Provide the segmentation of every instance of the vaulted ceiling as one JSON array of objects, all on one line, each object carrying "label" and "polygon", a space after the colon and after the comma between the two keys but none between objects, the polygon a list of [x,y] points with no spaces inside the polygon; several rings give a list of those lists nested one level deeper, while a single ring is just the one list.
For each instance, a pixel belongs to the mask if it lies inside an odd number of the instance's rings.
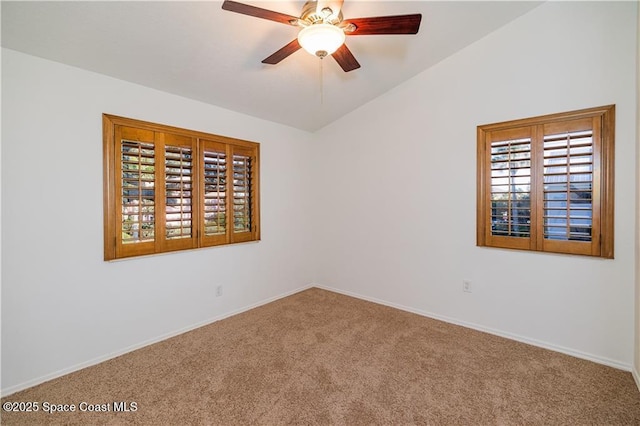
[{"label": "vaulted ceiling", "polygon": [[[222,1],[110,1],[20,2],[1,1],[3,47],[74,66],[304,130],[314,131],[355,109],[537,6],[541,2],[427,1],[372,1],[346,0],[342,10],[345,18],[422,13],[422,23],[418,35],[349,36],[346,43],[362,67],[346,74],[332,58],[319,59],[301,50],[276,65],[264,65],[260,61],[297,37],[297,27],[221,10]],[[304,1],[248,1],[241,2],[299,17]]]}]

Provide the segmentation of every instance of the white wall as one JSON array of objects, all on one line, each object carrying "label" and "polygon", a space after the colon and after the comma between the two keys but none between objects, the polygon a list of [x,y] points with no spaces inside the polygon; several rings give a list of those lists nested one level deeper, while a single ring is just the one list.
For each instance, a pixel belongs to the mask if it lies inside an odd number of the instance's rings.
[{"label": "white wall", "polygon": [[[297,130],[9,50],[2,49],[2,227],[2,394],[10,392],[138,345],[298,289],[312,283],[311,257],[306,255],[311,241],[306,229],[311,198],[308,189],[311,134]],[[103,262],[102,153],[102,112],[261,142],[261,172],[262,242],[252,243],[112,262]],[[215,297],[215,286],[223,285],[223,297]]]},{"label": "white wall", "polygon": [[[318,243],[317,284],[542,345],[630,370],[633,362],[636,162],[635,147],[635,70],[636,2],[550,2],[541,6],[320,131],[320,142],[315,147],[318,201],[316,236]],[[476,125],[603,105],[616,104],[616,151],[615,260],[475,247],[476,203]],[[472,280],[472,293],[462,293],[462,279]]]},{"label": "white wall", "polygon": [[[157,91],[2,49],[2,390],[4,394],[167,335],[303,287],[310,282],[532,342],[628,369],[633,363],[636,168],[635,133],[635,63],[636,3],[550,3],[542,6],[314,135]],[[101,116],[103,112],[261,142],[262,168],[262,242],[106,263],[102,261],[102,190],[102,155]],[[606,260],[475,247],[475,133],[476,125],[612,103],[617,104],[616,165],[616,260]],[[461,279],[472,280],[473,293],[461,292]],[[215,299],[214,288],[224,284],[224,296]]]},{"label": "white wall", "polygon": [[[633,375],[640,390],[640,170],[636,166],[636,182],[637,186],[636,213],[636,273],[635,280],[636,284],[635,297],[635,353]],[[637,165],[640,165],[640,8],[637,9],[637,25],[636,32],[637,36],[636,43],[636,140],[636,153]]]}]

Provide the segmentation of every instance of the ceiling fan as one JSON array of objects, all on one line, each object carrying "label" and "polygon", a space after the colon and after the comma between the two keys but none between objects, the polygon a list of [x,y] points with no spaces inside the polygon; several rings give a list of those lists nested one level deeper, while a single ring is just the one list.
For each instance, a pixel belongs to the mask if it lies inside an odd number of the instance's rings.
[{"label": "ceiling fan", "polygon": [[343,0],[317,0],[307,1],[303,7],[300,17],[285,14],[229,0],[225,0],[221,8],[230,11],[273,21],[301,28],[296,39],[292,41],[262,61],[266,64],[276,64],[292,54],[301,48],[321,58],[331,55],[346,73],[361,67],[348,48],[344,43],[346,36],[365,35],[417,34],[421,20],[421,14],[369,17],[344,20],[341,12]]}]

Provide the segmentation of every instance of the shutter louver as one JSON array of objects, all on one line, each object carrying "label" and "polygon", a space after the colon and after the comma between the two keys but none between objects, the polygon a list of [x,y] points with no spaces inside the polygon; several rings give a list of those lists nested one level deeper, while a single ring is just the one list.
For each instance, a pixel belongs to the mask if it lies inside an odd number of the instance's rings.
[{"label": "shutter louver", "polygon": [[224,235],[227,231],[227,224],[226,183],[227,182],[226,175],[227,171],[226,156],[225,152],[219,152],[214,150],[204,149],[204,236]]},{"label": "shutter louver", "polygon": [[491,141],[491,234],[495,236],[524,237],[528,238],[530,234],[531,220],[531,138],[521,138],[523,139]]},{"label": "shutter louver", "polygon": [[592,238],[593,214],[593,131],[589,130],[548,135],[544,135],[544,206],[543,211],[545,239],[569,241],[569,240],[590,242]]},{"label": "shutter louver", "polygon": [[192,181],[193,171],[193,156],[192,149],[188,147],[165,145],[165,192],[166,196],[165,201],[165,223],[166,239],[171,239],[192,238],[192,197],[193,185]]},{"label": "shutter louver", "polygon": [[251,169],[252,165],[250,156],[233,154],[233,229],[235,233],[246,232],[251,232]]},{"label": "shutter louver", "polygon": [[153,144],[126,140],[122,139],[121,144],[121,168],[122,172],[121,181],[122,192],[121,197],[121,234],[122,244],[129,244],[155,240],[155,150]]}]

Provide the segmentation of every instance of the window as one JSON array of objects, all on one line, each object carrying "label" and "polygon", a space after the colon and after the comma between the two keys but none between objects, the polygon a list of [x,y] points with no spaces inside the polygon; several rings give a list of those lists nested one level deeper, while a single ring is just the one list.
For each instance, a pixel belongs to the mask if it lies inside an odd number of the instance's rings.
[{"label": "window", "polygon": [[259,144],[230,138],[103,114],[104,186],[104,256],[105,260],[256,240],[260,240],[259,211]]},{"label": "window", "polygon": [[602,107],[487,125],[478,127],[477,156],[478,163],[477,198],[477,246],[485,246],[593,256],[613,258],[614,176],[614,146],[615,106]]}]

